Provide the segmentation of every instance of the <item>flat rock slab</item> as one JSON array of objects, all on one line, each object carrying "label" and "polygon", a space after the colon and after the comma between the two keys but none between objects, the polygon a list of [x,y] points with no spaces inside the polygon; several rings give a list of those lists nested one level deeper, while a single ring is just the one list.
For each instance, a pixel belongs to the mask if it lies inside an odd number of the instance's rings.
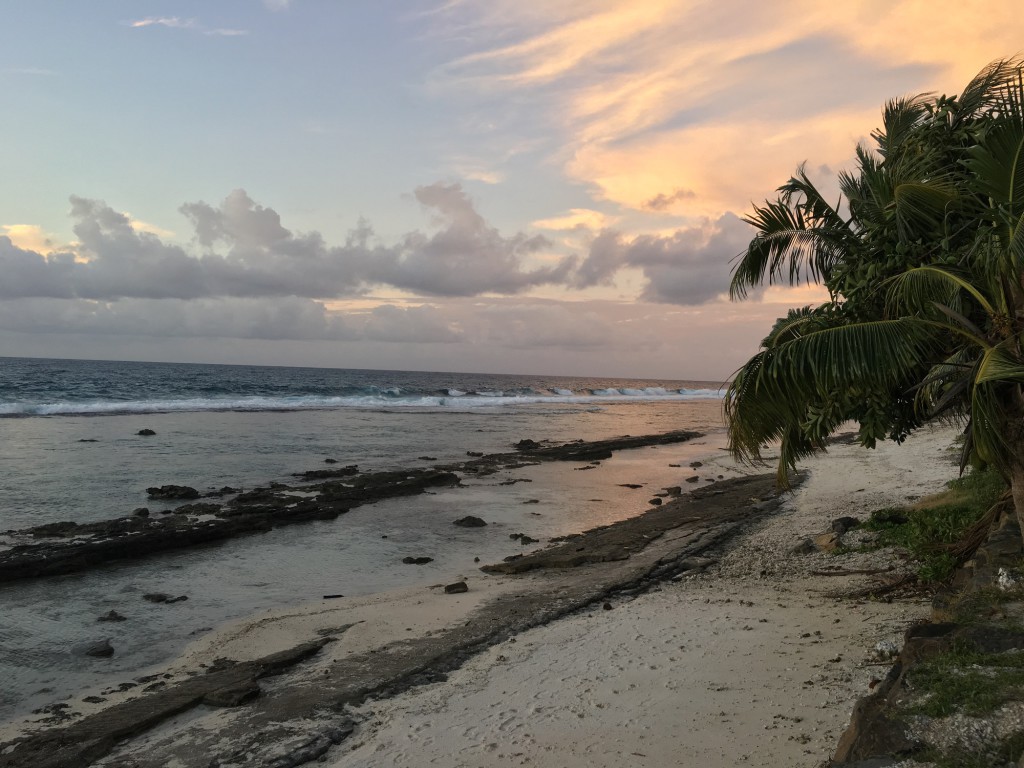
[{"label": "flat rock slab", "polygon": [[[683,442],[702,436],[697,432],[677,431],[667,433],[558,445],[511,453],[481,455],[469,461],[423,469],[360,473],[356,465],[304,473],[302,478],[321,482],[294,485],[277,484],[240,493],[226,503],[197,502],[176,507],[174,513],[156,517],[136,514],[91,523],[61,522],[3,533],[15,544],[0,551],[0,583],[76,572],[120,560],[139,559],[162,552],[208,544],[315,520],[331,520],[355,507],[380,500],[419,494],[433,488],[460,486],[460,473],[482,475],[541,461],[584,461],[610,456],[612,451]],[[196,499],[200,493],[190,486],[167,485],[148,489],[152,496],[168,499]],[[236,489],[225,487],[211,496],[223,496]],[[524,465],[524,455],[532,459]]]}]

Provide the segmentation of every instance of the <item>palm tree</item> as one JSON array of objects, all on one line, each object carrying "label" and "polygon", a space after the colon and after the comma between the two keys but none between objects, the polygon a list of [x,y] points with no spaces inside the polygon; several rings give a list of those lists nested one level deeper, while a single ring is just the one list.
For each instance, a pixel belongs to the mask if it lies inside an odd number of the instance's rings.
[{"label": "palm tree", "polygon": [[737,299],[764,282],[819,282],[827,288],[831,299],[820,307],[792,312],[775,326],[757,354],[738,371],[726,393],[725,406],[732,453],[740,459],[759,460],[762,446],[780,441],[779,477],[782,484],[798,459],[824,447],[827,437],[848,419],[860,422],[860,442],[869,447],[883,437],[901,441],[916,427],[941,415],[961,416],[967,437],[963,460],[974,459],[996,465],[1010,483],[1017,511],[1024,509],[1024,61],[997,61],[981,72],[958,97],[918,97],[890,102],[884,111],[883,128],[872,135],[876,151],[858,147],[856,171],[840,176],[841,203],[829,205],[802,170],[779,190],[779,199],[759,207],[747,219],[758,231],[734,268],[731,293]]}]

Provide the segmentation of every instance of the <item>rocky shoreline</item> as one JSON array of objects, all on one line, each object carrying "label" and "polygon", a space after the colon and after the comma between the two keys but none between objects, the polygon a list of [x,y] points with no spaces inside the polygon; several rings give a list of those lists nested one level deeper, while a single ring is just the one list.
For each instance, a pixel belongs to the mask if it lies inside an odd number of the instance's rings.
[{"label": "rocky shoreline", "polygon": [[[906,718],[899,713],[916,665],[967,636],[948,622],[960,598],[940,597],[946,624],[926,625],[930,601],[915,592],[889,601],[850,598],[859,590],[898,579],[908,566],[896,550],[858,551],[856,531],[835,523],[932,492],[955,474],[948,431],[938,430],[871,452],[840,442],[809,466],[794,494],[777,497],[771,474],[705,484],[682,496],[667,488],[647,513],[552,543],[546,548],[485,566],[482,573],[452,574],[453,584],[316,603],[248,618],[206,636],[153,682],[70,702],[60,712],[0,735],[0,768],[51,768],[93,765],[103,768],[297,766],[316,761],[340,768],[386,763],[392,766],[542,764],[580,768],[632,764],[653,767],[682,762],[707,766],[929,766],[914,759],[945,739],[989,750],[981,734],[999,734],[1021,714],[1011,706],[994,721]],[[1004,523],[1001,535],[970,564],[983,595],[994,570],[1019,561],[1017,530]],[[710,458],[701,474],[731,471],[725,456]]]},{"label": "rocky shoreline", "polygon": [[691,431],[676,431],[668,433],[551,445],[523,439],[515,452],[473,456],[466,461],[432,467],[363,473],[355,466],[307,471],[298,475],[300,481],[293,484],[276,483],[242,492],[234,488],[224,488],[202,495],[193,487],[175,484],[147,489],[153,501],[186,500],[190,502],[154,513],[147,508],[136,509],[131,515],[90,523],[63,522],[1,532],[6,547],[0,550],[0,583],[76,572],[122,560],[133,560],[164,552],[208,544],[316,520],[331,520],[359,506],[390,498],[419,494],[432,488],[460,486],[462,477],[477,477],[541,462],[556,461],[591,462],[607,459],[616,451],[689,441],[702,435]]},{"label": "rocky shoreline", "polygon": [[[0,768],[68,768],[91,765],[127,738],[149,731],[163,721],[199,704],[220,707],[215,731],[200,726],[173,733],[158,743],[147,741],[136,749],[130,741],[115,748],[125,761],[109,765],[162,766],[173,762],[185,766],[268,764],[283,768],[314,760],[351,730],[344,708],[441,679],[479,652],[527,630],[598,603],[644,592],[664,581],[704,569],[712,562],[701,554],[722,543],[753,518],[770,513],[779,503],[771,474],[725,480],[668,501],[644,515],[577,536],[530,556],[530,575],[504,579],[496,593],[443,630],[395,642],[393,638],[355,654],[344,652],[350,621],[327,629],[279,654],[246,662],[236,660],[178,671],[159,690],[130,697],[82,716],[64,711],[62,723],[23,734],[2,744]],[[276,674],[285,661],[298,665],[264,691],[258,683],[269,665]],[[433,599],[459,600],[459,596],[437,589]],[[470,578],[468,590],[477,591],[479,579]],[[341,605],[336,610],[340,622],[347,613]],[[223,675],[233,669],[227,682],[210,675]],[[306,735],[295,744],[297,731]],[[292,744],[280,755],[281,746]]]}]

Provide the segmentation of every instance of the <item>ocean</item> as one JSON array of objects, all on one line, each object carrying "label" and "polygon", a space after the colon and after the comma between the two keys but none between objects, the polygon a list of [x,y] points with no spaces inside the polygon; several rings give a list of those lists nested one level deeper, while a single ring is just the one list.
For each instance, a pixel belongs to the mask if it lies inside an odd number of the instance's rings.
[{"label": "ocean", "polygon": [[[542,541],[642,513],[651,492],[621,487],[637,481],[652,489],[681,483],[688,461],[722,447],[721,394],[719,383],[333,369],[0,358],[0,547],[11,545],[3,532],[66,519],[82,522],[130,515],[136,507],[155,507],[144,489],[165,484],[189,485],[203,491],[229,486],[245,489],[273,482],[297,482],[293,474],[326,467],[326,459],[370,470],[422,467],[465,459],[467,452],[506,453],[522,438],[563,442],[691,429],[708,435],[692,443],[622,452],[592,471],[575,472],[567,465],[548,464],[464,482],[464,486],[359,507],[333,521],[315,522],[76,574],[0,586],[4,620],[0,628],[0,719],[9,719],[111,681],[127,681],[171,659],[198,635],[226,621],[268,609],[322,598],[326,594],[358,595],[474,575],[480,562],[493,562],[523,549],[509,534],[522,532]],[[110,659],[82,659],[81,646],[107,637],[118,651]],[[140,599],[147,592],[189,595],[187,601],[161,606]],[[451,521],[469,513],[485,518],[489,527],[471,530],[452,527]],[[99,625],[96,617],[114,608],[129,620]],[[402,565],[403,556],[432,556],[427,566]]]}]

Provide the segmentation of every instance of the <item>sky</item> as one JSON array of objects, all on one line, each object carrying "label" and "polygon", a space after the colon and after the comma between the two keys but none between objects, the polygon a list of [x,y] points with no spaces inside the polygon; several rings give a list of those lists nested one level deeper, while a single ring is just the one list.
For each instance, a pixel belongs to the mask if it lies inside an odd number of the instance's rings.
[{"label": "sky", "polygon": [[0,11],[0,355],[722,380],[753,354],[777,316],[823,297],[818,287],[770,288],[741,303],[726,298],[731,262],[753,235],[743,217],[805,162],[812,178],[826,190],[880,121],[881,105],[895,96],[925,92],[956,93],[989,61],[1020,54],[1024,30],[1015,1],[851,0],[841,3],[721,0],[160,0],[6,0]]}]

